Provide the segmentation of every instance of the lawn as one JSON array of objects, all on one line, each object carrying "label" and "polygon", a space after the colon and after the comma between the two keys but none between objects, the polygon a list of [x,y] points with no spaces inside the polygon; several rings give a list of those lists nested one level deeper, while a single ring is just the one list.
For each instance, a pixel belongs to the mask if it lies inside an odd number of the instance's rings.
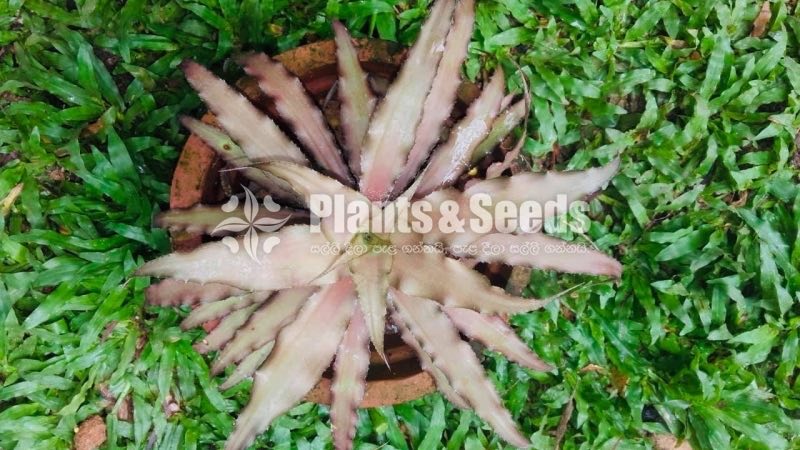
[{"label": "lawn", "polygon": [[[561,235],[571,240],[592,242],[625,264],[621,281],[534,271],[525,293],[541,297],[580,284],[580,288],[541,311],[513,317],[512,324],[537,352],[560,369],[552,374],[534,373],[486,351],[483,361],[513,416],[538,449],[652,449],[653,435],[670,434],[689,441],[693,449],[800,449],[800,316],[800,153],[796,139],[800,122],[800,18],[794,1],[721,1],[701,0],[605,1],[506,0],[479,2],[464,76],[479,83],[497,66],[503,66],[513,90],[529,80],[533,98],[524,149],[535,170],[588,168],[619,154],[623,166],[607,190],[591,201],[592,226],[586,235]],[[234,417],[249,397],[249,382],[221,394],[207,368],[210,360],[191,349],[203,331],[182,332],[178,325],[186,312],[145,306],[143,292],[149,281],[131,275],[144,261],[169,251],[168,233],[153,226],[153,215],[167,207],[170,178],[187,133],[176,121],[180,114],[200,115],[204,110],[177,67],[184,58],[192,57],[232,81],[241,75],[231,58],[246,49],[272,54],[331,36],[330,21],[339,18],[357,35],[413,43],[429,4],[388,0],[339,1],[231,0],[8,0],[0,3],[0,449],[71,449],[77,426],[94,415],[106,423],[106,448],[218,449],[232,429]],[[501,448],[504,444],[473,413],[459,411],[436,394],[409,403],[360,411],[357,449]],[[328,407],[302,403],[280,419],[256,441],[258,448],[331,448]]]}]

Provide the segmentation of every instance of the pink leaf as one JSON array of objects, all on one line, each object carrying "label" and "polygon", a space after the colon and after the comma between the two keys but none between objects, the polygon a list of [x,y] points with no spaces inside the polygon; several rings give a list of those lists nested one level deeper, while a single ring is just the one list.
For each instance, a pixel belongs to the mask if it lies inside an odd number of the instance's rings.
[{"label": "pink leaf", "polygon": [[526,115],[528,107],[524,99],[518,101],[499,114],[492,123],[491,129],[485,138],[475,149],[472,154],[471,163],[475,164],[488,154],[522,121]]},{"label": "pink leaf", "polygon": [[427,167],[422,176],[423,180],[417,190],[417,196],[423,196],[437,189],[454,184],[457,179],[469,166],[474,150],[478,145],[488,134],[491,124],[498,113],[505,90],[505,80],[503,70],[498,68],[488,84],[483,90],[478,98],[470,106],[465,117],[452,129],[448,140],[441,145],[435,150]]},{"label": "pink leaf", "polygon": [[[319,285],[330,283],[337,277],[334,272],[321,276],[337,257],[318,250],[330,243],[322,233],[311,232],[308,226],[295,225],[283,228],[275,233],[259,234],[259,242],[264,242],[268,239],[276,238],[280,241],[266,253],[263,245],[257,245],[255,261],[244,251],[233,252],[221,241],[207,243],[190,252],[184,253],[173,253],[148,262],[135,273],[139,276],[152,276],[167,277],[203,283],[213,282],[227,284],[244,289],[265,291],[284,289],[312,284]],[[238,246],[241,250],[242,243],[240,238]]]},{"label": "pink leaf", "polygon": [[460,245],[467,245],[482,235],[470,225],[470,221],[478,218],[469,204],[470,199],[465,197],[462,192],[454,188],[446,188],[432,192],[421,200],[431,205],[430,219],[433,224],[440,224],[442,220],[446,219],[443,215],[445,203],[450,203],[458,206],[454,219],[465,224],[462,231],[452,232],[444,227],[436,226],[421,236],[424,242],[431,245],[436,245],[440,243],[446,244],[445,248]]},{"label": "pink leaf", "polygon": [[244,308],[253,304],[259,304],[265,302],[271,295],[271,291],[261,291],[232,297],[227,299],[203,304],[193,310],[181,323],[181,328],[188,329],[196,327],[206,322],[224,317],[234,311]]},{"label": "pink leaf", "polygon": [[307,166],[308,161],[297,146],[281,131],[273,121],[255,108],[250,101],[202,66],[190,60],[184,60],[182,67],[188,81],[215,114],[221,126],[238,142],[249,159],[256,163],[275,160],[290,161]]},{"label": "pink leaf", "polygon": [[203,340],[195,344],[194,347],[199,353],[205,353],[222,348],[234,335],[236,331],[243,325],[259,305],[250,305],[250,306],[234,311],[223,318],[220,322]]},{"label": "pink leaf", "polygon": [[401,332],[401,336],[404,342],[416,352],[420,363],[420,367],[431,375],[435,382],[439,391],[452,403],[459,408],[464,409],[469,409],[468,403],[454,390],[445,374],[439,368],[435,366],[429,354],[425,352],[416,337],[411,332],[396,311],[392,310],[391,315],[393,322]]},{"label": "pink leaf", "polygon": [[[478,251],[469,255],[482,262],[499,262],[513,266],[525,266],[538,269],[553,270],[569,273],[582,273],[596,275],[605,275],[617,278],[621,275],[622,267],[615,259],[595,250],[555,238],[539,233],[530,233],[521,235],[499,234],[490,234],[482,237],[473,242],[471,247]],[[492,248],[500,248],[501,252],[487,251]]]},{"label": "pink leaf", "polygon": [[335,354],[353,310],[355,294],[351,278],[344,278],[333,284],[325,287],[310,299],[295,321],[285,327],[277,338],[275,346],[262,367],[255,373],[250,402],[242,411],[236,422],[235,428],[225,446],[225,450],[244,450],[253,440],[257,434],[266,430],[272,421],[300,401],[307,392],[312,389],[330,363]]},{"label": "pink leaf", "polygon": [[510,444],[520,447],[527,447],[531,444],[518,430],[510,414],[503,406],[493,385],[486,376],[478,359],[469,345],[461,340],[458,332],[436,302],[422,298],[415,298],[393,289],[390,297],[393,306],[409,329],[422,345],[423,350],[431,356],[434,364],[446,375],[455,391],[465,398],[480,417],[493,427],[495,432]]},{"label": "pink leaf", "polygon": [[350,322],[336,354],[334,369],[334,376],[331,387],[332,399],[330,412],[334,443],[336,450],[351,450],[358,418],[357,409],[364,395],[366,377],[369,366],[369,336],[363,315],[356,309],[351,317]]},{"label": "pink leaf", "polygon": [[357,289],[359,306],[366,320],[366,324],[372,343],[379,354],[384,355],[384,339],[386,308],[386,298],[390,281],[388,275],[391,269],[392,261],[392,256],[387,253],[369,253],[349,261],[349,268]]},{"label": "pink leaf", "polygon": [[392,271],[392,286],[408,295],[432,299],[444,305],[474,309],[484,313],[498,314],[503,313],[520,313],[542,308],[548,302],[543,300],[512,297],[499,288],[491,286],[488,279],[473,270],[466,267],[456,260],[437,253],[417,254],[411,255],[400,253],[394,256]]},{"label": "pink leaf", "polygon": [[458,329],[471,338],[481,342],[489,349],[504,354],[509,360],[528,368],[539,371],[552,371],[553,367],[543,361],[529,349],[527,345],[519,339],[513,329],[498,316],[487,316],[469,309],[444,307],[444,310]]},{"label": "pink leaf", "polygon": [[237,288],[226,284],[212,283],[203,284],[172,279],[166,279],[148,287],[145,291],[145,296],[148,302],[153,305],[164,306],[191,305],[190,304],[211,302],[237,295],[245,294],[243,290]]},{"label": "pink leaf", "polygon": [[[238,208],[230,212],[223,211],[219,206],[211,206],[199,205],[192,208],[186,209],[173,209],[160,214],[156,217],[155,222],[156,226],[167,228],[173,231],[186,231],[192,233],[201,232],[207,234],[211,233],[215,228],[231,219],[236,219],[237,223],[247,225],[242,209]],[[285,212],[281,214],[286,217],[290,216],[290,212]],[[230,230],[230,232],[235,232],[235,230]]]},{"label": "pink leaf", "polygon": [[249,377],[260,367],[271,351],[274,345],[274,341],[270,341],[270,342],[252,352],[241,361],[238,364],[236,368],[231,374],[219,387],[220,390],[226,390],[234,386],[243,380]]},{"label": "pink leaf", "polygon": [[249,56],[245,60],[245,71],[250,75],[256,78],[259,86],[266,94],[274,100],[275,107],[282,118],[286,120],[292,128],[300,142],[306,147],[320,166],[329,173],[342,182],[350,184],[352,180],[339,150],[320,110],[314,103],[299,80],[288,72],[280,63],[272,60],[264,53]]},{"label": "pink leaf", "polygon": [[299,287],[278,292],[248,318],[247,323],[236,332],[235,336],[220,353],[212,365],[212,373],[218,373],[230,364],[238,362],[244,358],[252,351],[275,339],[280,330],[294,319],[301,308],[315,291],[314,287]]},{"label": "pink leaf", "polygon": [[271,176],[263,171],[252,167],[255,164],[233,140],[221,130],[217,128],[190,117],[183,116],[180,121],[184,126],[201,139],[222,157],[231,168],[240,170],[245,177],[265,188],[273,195],[283,200],[296,204],[301,204],[297,196],[284,181]]},{"label": "pink leaf", "polygon": [[[310,168],[287,162],[276,162],[259,166],[274,176],[286,182],[303,200],[306,205],[311,209],[311,213],[317,216],[324,217],[317,205],[312,204],[312,196],[317,195],[324,196],[329,199],[343,198],[345,204],[360,202],[366,205],[370,204],[368,200],[358,192],[332,178],[327,177]],[[333,229],[333,220],[323,218],[321,222],[322,231],[329,241],[341,244],[347,243],[352,239],[353,233],[348,230]],[[364,216],[362,220],[366,223],[368,217]]]},{"label": "pink leaf", "polygon": [[619,166],[619,160],[616,159],[607,165],[582,171],[535,173],[520,173],[507,177],[503,177],[477,182],[465,190],[464,197],[468,198],[478,193],[490,195],[495,207],[499,202],[507,200],[519,205],[527,201],[537,202],[544,210],[546,218],[553,213],[560,214],[567,212],[561,207],[551,211],[546,207],[550,201],[555,206],[559,196],[563,196],[567,209],[571,203],[599,190],[615,175]]},{"label": "pink leaf", "polygon": [[432,148],[438,141],[445,122],[450,116],[461,81],[461,67],[466,56],[469,42],[472,34],[474,19],[474,0],[461,0],[456,6],[452,28],[448,34],[444,52],[429,94],[425,102],[421,120],[416,132],[416,138],[403,171],[394,188],[395,196],[405,189],[418,172],[422,164],[428,157]]},{"label": "pink leaf", "polygon": [[[238,207],[230,211],[225,210],[219,205],[198,205],[187,209],[172,209],[158,215],[155,219],[155,225],[174,231],[186,231],[190,233],[202,233],[217,236],[238,233],[252,226],[262,231],[275,231],[291,220],[296,222],[307,221],[309,217],[308,211],[282,207],[276,211],[271,211],[266,208],[258,208],[251,223],[246,220],[244,208]],[[262,171],[254,169],[261,173]]]},{"label": "pink leaf", "polygon": [[259,165],[259,168],[272,175],[284,181],[305,200],[305,204],[309,204],[311,195],[325,195],[331,197],[338,195],[344,196],[346,202],[355,201],[362,201],[366,202],[366,198],[356,191],[334,179],[326,176],[310,168],[300,165],[288,162],[275,161],[275,162]]},{"label": "pink leaf", "polygon": [[423,26],[420,34],[398,76],[377,108],[371,120],[362,150],[362,165],[360,186],[361,192],[373,201],[382,201],[390,194],[395,180],[402,170],[415,139],[415,132],[421,118],[425,100],[431,87],[444,47],[444,42],[450,27],[454,4],[453,0],[439,0],[434,5],[429,17]]},{"label": "pink leaf", "polygon": [[345,147],[348,153],[348,162],[352,172],[359,178],[361,174],[361,148],[376,101],[367,84],[367,76],[360,64],[357,53],[347,29],[339,21],[334,21],[333,26],[337,50],[337,57],[339,73],[339,80],[338,91],[341,104],[340,111]]}]

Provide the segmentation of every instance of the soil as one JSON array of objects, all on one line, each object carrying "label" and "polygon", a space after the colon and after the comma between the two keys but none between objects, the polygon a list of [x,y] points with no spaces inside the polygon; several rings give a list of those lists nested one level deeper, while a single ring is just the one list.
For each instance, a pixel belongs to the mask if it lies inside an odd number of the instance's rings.
[{"label": "soil", "polygon": [[79,425],[74,437],[74,446],[75,450],[94,450],[99,448],[107,439],[105,422],[101,416],[94,415],[88,418]]}]

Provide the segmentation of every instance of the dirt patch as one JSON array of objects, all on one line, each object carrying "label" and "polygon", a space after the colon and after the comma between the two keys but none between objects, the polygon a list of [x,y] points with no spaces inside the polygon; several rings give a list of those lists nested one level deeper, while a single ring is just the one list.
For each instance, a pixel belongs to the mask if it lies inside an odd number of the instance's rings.
[{"label": "dirt patch", "polygon": [[74,438],[74,446],[75,450],[94,450],[99,448],[107,440],[106,431],[106,426],[102,417],[96,415],[90,417],[80,424]]},{"label": "dirt patch", "polygon": [[693,450],[690,444],[686,441],[679,442],[675,436],[668,434],[658,434],[652,436],[652,440],[655,450]]}]

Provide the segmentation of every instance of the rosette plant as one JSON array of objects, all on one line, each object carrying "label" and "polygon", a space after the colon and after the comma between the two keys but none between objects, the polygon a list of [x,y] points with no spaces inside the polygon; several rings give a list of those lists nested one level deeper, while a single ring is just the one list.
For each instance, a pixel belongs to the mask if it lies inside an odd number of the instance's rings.
[{"label": "rosette plant", "polygon": [[[343,197],[348,202],[367,202],[374,209],[358,223],[358,230],[338,230],[330,220],[289,225],[276,231],[239,237],[240,248],[247,246],[253,252],[234,252],[222,241],[211,241],[189,252],[173,253],[146,263],[137,274],[166,278],[148,289],[149,302],[164,306],[195,305],[182,326],[192,327],[214,319],[222,320],[196,347],[201,352],[218,351],[212,370],[217,372],[236,364],[223,390],[252,375],[252,393],[225,448],[244,449],[280,415],[303,399],[333,362],[331,420],[336,448],[351,449],[368,366],[370,344],[381,354],[387,320],[395,326],[449,401],[461,408],[471,408],[508,443],[524,448],[530,441],[520,433],[473,350],[461,334],[503,354],[516,363],[533,370],[553,371],[517,337],[501,316],[535,310],[546,304],[546,300],[511,297],[472,268],[471,262],[491,262],[618,277],[622,268],[614,259],[599,252],[483,252],[494,246],[566,246],[566,242],[527,229],[448,232],[440,230],[372,233],[379,212],[402,202],[431,204],[434,223],[444,202],[460,206],[455,219],[470,220],[469,198],[486,193],[495,201],[545,203],[562,194],[571,202],[599,190],[616,172],[618,162],[581,172],[506,174],[507,162],[497,162],[467,184],[462,179],[526,116],[527,102],[505,94],[505,77],[499,68],[460,118],[452,119],[462,65],[473,29],[473,0],[437,0],[397,76],[381,99],[374,96],[348,33],[341,24],[334,24],[339,72],[340,126],[336,135],[300,82],[265,54],[242,57],[245,70],[273,102],[279,117],[270,118],[234,89],[199,64],[187,60],[183,66],[186,77],[217,118],[215,125],[184,117],[183,124],[253,182],[287,205],[310,207],[312,194]],[[159,219],[166,226],[209,231],[223,220],[217,207],[199,206],[190,210],[168,212]],[[258,220],[283,220],[291,213],[266,211]],[[446,251],[385,251],[387,247],[442,248]],[[243,239],[279,242],[269,247],[250,244]],[[364,250],[355,254],[343,250],[356,242]],[[398,215],[394,225],[409,218]],[[326,246],[339,252],[318,251]],[[253,212],[239,210],[240,218]]]}]

